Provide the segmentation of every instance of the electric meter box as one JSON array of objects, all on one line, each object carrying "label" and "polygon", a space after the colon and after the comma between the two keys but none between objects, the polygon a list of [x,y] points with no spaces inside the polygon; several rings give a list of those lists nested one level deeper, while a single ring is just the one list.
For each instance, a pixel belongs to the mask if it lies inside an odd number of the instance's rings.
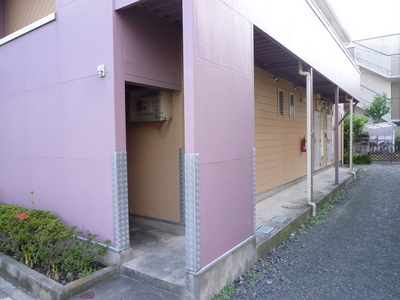
[{"label": "electric meter box", "polygon": [[169,120],[169,108],[167,96],[167,92],[163,91],[148,90],[142,91],[133,91],[129,93],[129,120],[132,122],[141,122],[164,121]]}]

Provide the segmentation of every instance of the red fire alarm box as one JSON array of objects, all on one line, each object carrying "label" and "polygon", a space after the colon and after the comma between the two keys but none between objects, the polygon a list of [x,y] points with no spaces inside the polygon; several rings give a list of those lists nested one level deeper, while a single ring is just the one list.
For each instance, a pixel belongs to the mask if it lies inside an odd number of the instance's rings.
[{"label": "red fire alarm box", "polygon": [[307,150],[307,139],[305,138],[304,137],[301,141],[301,152],[306,152]]}]

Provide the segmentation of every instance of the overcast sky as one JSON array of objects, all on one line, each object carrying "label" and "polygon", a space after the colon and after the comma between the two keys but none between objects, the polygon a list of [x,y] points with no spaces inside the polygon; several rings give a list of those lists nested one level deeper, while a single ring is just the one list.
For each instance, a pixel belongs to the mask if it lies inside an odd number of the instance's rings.
[{"label": "overcast sky", "polygon": [[347,30],[353,40],[357,40],[361,39],[374,37],[396,33],[400,33],[400,0],[331,0],[329,1],[341,23]]}]

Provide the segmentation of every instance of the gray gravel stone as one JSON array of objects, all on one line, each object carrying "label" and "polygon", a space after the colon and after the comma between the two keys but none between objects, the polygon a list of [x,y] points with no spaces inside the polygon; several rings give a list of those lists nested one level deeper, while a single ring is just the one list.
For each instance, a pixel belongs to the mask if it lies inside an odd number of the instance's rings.
[{"label": "gray gravel stone", "polygon": [[400,164],[374,164],[367,166],[362,166],[364,174],[346,189],[342,199],[334,198],[334,207],[324,223],[301,230],[292,235],[277,248],[255,264],[252,271],[262,275],[255,278],[244,276],[234,284],[237,290],[231,299],[297,299],[400,299]]}]

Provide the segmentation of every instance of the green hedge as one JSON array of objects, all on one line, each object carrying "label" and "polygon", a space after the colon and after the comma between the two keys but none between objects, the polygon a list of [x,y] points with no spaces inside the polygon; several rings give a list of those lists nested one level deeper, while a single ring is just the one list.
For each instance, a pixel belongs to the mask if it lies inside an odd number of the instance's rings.
[{"label": "green hedge", "polygon": [[355,153],[353,156],[353,162],[356,164],[361,164],[359,165],[367,164],[371,164],[372,162],[372,158],[368,155],[360,155],[359,153]]},{"label": "green hedge", "polygon": [[[107,246],[92,242],[96,235],[86,231],[86,239],[82,240],[76,239],[84,233],[76,230],[76,226],[68,227],[59,219],[49,211],[45,211],[33,209],[31,210],[14,205],[9,205],[0,203],[0,251],[27,265],[32,268],[41,267],[45,267],[48,275],[53,272],[53,278],[58,281],[60,271],[66,272],[72,277],[76,276],[80,277],[90,274],[93,269],[93,262],[103,256],[107,253]],[[103,243],[109,243],[109,240]]]}]

